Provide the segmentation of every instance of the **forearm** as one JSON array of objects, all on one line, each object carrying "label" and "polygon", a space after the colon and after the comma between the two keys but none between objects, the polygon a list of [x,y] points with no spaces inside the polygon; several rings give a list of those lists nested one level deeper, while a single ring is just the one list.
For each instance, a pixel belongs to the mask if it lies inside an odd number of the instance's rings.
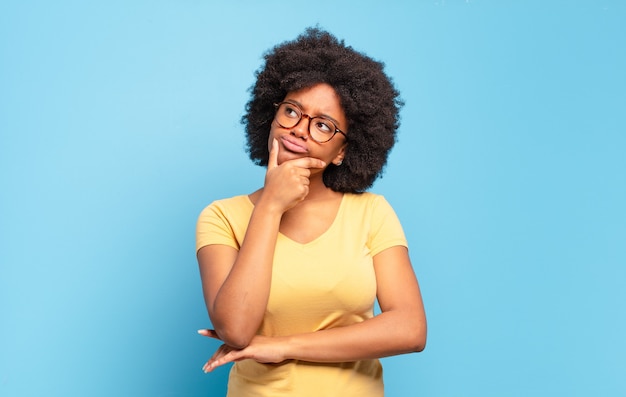
[{"label": "forearm", "polygon": [[316,362],[342,362],[378,358],[405,353],[418,352],[424,349],[426,341],[426,320],[421,314],[401,311],[389,311],[357,324],[310,333],[301,334],[285,337],[284,342],[286,359],[292,359]]},{"label": "forearm", "polygon": [[263,206],[257,206],[252,214],[245,237],[236,259],[228,276],[220,288],[209,310],[211,320],[217,332],[224,341],[235,346],[243,347],[254,336],[262,320],[267,304],[271,282],[273,256],[279,227],[281,214],[270,210]]}]

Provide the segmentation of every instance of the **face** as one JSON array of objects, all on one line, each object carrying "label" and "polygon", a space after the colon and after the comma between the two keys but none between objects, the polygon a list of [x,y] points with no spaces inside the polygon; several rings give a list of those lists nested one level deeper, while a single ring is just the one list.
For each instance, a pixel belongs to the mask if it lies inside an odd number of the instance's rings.
[{"label": "face", "polygon": [[[343,160],[347,143],[345,137],[338,132],[330,141],[320,144],[309,137],[309,127],[310,119],[303,116],[299,123],[291,128],[281,127],[275,120],[272,122],[268,145],[268,150],[271,149],[272,142],[275,137],[279,144],[278,163],[301,157],[313,157],[323,160],[328,164],[332,163],[337,164]],[[298,106],[304,114],[314,117],[321,116],[331,120],[341,130],[348,134],[346,117],[340,104],[340,100],[334,89],[329,84],[319,84],[288,93],[283,100],[290,102]]]}]

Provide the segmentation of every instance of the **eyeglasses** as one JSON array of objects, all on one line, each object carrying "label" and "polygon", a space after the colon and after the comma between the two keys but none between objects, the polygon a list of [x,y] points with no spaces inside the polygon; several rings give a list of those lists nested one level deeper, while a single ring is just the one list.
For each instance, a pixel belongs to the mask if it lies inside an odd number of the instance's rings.
[{"label": "eyeglasses", "polygon": [[281,102],[274,105],[276,109],[275,121],[283,128],[292,128],[299,124],[303,117],[309,118],[309,126],[308,131],[311,139],[318,143],[324,143],[329,141],[338,133],[342,134],[347,140],[347,137],[345,133],[336,127],[334,122],[324,117],[320,116],[312,117],[304,113],[296,104],[289,102]]}]

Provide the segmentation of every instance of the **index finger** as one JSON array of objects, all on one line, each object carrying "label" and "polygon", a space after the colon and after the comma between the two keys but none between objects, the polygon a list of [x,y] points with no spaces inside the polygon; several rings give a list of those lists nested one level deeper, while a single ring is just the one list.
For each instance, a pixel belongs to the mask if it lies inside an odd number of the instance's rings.
[{"label": "index finger", "polygon": [[268,169],[274,168],[278,166],[277,160],[278,156],[279,147],[278,145],[278,141],[274,138],[272,141],[272,145],[269,153],[268,164]]},{"label": "index finger", "polygon": [[301,158],[295,159],[289,161],[294,165],[298,167],[310,169],[308,168],[324,168],[326,165],[326,163],[320,159],[315,158],[311,157],[305,157]]}]

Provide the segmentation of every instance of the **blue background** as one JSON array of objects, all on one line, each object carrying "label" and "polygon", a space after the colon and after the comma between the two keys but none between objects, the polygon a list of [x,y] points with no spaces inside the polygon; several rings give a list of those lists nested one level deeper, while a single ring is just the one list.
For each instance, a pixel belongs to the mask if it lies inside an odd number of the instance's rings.
[{"label": "blue background", "polygon": [[264,170],[247,160],[240,118],[263,51],[318,23],[354,47],[384,62],[406,101],[398,140],[383,178],[371,189],[388,197],[403,222],[427,308],[430,341],[423,353],[384,359],[388,396],[626,396],[626,209],[626,46],[626,3],[619,1],[378,1],[341,2],[113,1],[59,1],[4,1],[0,11],[0,396],[223,396],[228,368],[206,375],[200,368],[219,343],[197,336],[196,329],[208,326],[194,253],[194,227],[199,211],[214,199],[253,191],[262,184]]}]

